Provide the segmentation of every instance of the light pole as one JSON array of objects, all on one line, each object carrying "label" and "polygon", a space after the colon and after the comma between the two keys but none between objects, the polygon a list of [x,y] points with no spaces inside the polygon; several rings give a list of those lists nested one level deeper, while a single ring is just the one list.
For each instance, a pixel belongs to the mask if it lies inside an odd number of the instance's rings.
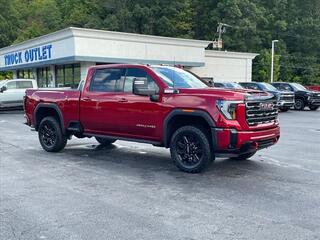
[{"label": "light pole", "polygon": [[271,61],[271,83],[273,83],[274,71],[274,47],[276,42],[279,42],[279,40],[272,40],[272,45],[271,56],[272,54]]}]

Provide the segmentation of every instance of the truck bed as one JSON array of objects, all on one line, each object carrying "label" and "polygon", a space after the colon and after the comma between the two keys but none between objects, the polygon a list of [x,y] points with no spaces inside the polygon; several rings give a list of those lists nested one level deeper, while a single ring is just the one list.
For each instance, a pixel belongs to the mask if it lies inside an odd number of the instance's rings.
[{"label": "truck bed", "polygon": [[63,114],[63,119],[64,127],[68,127],[68,123],[75,121],[79,121],[79,107],[81,92],[75,88],[75,90],[71,89],[49,89],[51,90],[45,89],[27,89],[26,92],[26,96],[24,101],[24,105],[26,116],[28,121],[30,121],[29,125],[35,126],[35,117],[33,114],[36,108],[39,104],[44,105],[54,105],[58,106]]}]

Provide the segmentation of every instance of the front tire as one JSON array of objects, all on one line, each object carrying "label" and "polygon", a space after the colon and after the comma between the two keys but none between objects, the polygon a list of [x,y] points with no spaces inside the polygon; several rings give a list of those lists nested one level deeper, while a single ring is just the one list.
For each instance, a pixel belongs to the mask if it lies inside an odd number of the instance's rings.
[{"label": "front tire", "polygon": [[296,99],[295,102],[294,108],[297,110],[301,111],[304,110],[305,106],[304,101],[301,99]]},{"label": "front tire", "polygon": [[107,138],[99,137],[95,137],[95,138],[100,144],[100,145],[104,146],[108,146],[115,142],[117,140]]},{"label": "front tire", "polygon": [[309,108],[311,111],[315,111],[319,109],[319,106],[309,106]]},{"label": "front tire", "polygon": [[67,143],[67,138],[62,132],[61,126],[60,125],[57,120],[53,117],[45,117],[40,123],[38,131],[38,135],[40,143],[43,149],[48,152],[58,152],[64,149]]},{"label": "front tire", "polygon": [[209,140],[204,131],[199,128],[195,126],[184,126],[175,131],[171,139],[170,148],[171,157],[175,165],[182,171],[189,173],[198,173],[202,171],[207,168],[214,158],[210,146]]}]

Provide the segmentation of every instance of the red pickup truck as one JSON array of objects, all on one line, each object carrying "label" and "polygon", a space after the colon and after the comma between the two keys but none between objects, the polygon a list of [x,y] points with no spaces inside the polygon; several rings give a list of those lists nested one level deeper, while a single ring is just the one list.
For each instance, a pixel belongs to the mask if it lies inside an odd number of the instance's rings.
[{"label": "red pickup truck", "polygon": [[228,90],[209,87],[195,75],[182,69],[168,66],[160,66],[119,64],[115,65],[95,66],[89,69],[86,80],[79,90],[27,90],[24,102],[26,124],[38,131],[39,140],[44,150],[51,152],[62,151],[71,135],[79,138],[88,137],[95,137],[98,142],[103,145],[108,145],[118,140],[124,140],[148,143],[170,149],[172,159],[176,166],[183,171],[194,173],[202,171],[214,160],[215,156],[225,156],[240,159],[247,159],[254,155],[257,150],[271,146],[277,142],[280,135],[278,119],[277,100],[270,94],[256,91],[244,90]]}]

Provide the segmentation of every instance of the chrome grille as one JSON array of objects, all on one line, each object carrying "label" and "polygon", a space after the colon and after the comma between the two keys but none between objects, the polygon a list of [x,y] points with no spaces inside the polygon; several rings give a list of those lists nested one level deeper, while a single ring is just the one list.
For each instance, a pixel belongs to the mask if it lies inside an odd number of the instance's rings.
[{"label": "chrome grille", "polygon": [[282,95],[280,98],[281,101],[293,102],[294,100],[294,95]]},{"label": "chrome grille", "polygon": [[249,126],[254,126],[260,124],[272,123],[276,121],[278,117],[278,112],[277,101],[249,101],[247,102],[246,103],[246,119]]},{"label": "chrome grille", "polygon": [[320,94],[316,93],[314,94],[310,97],[310,100],[317,101],[317,102],[320,101]]}]

